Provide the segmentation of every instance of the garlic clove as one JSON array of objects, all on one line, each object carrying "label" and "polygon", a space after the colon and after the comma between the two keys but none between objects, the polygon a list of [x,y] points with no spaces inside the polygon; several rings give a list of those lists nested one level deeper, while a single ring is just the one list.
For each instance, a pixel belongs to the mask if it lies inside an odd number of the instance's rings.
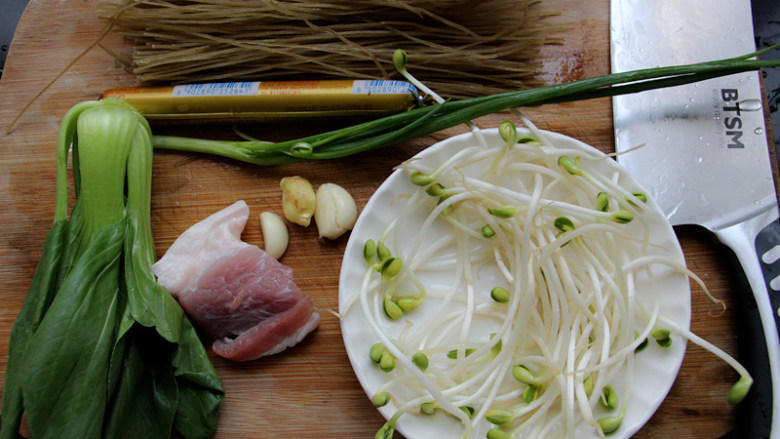
[{"label": "garlic clove", "polygon": [[260,216],[261,226],[266,252],[277,260],[284,254],[288,246],[289,240],[289,234],[285,222],[278,214],[271,212],[262,212]]},{"label": "garlic clove", "polygon": [[316,207],[316,194],[310,182],[304,178],[297,175],[292,177],[285,177],[281,179],[280,184],[282,191],[282,207],[284,217],[291,222],[305,227],[309,226]]},{"label": "garlic clove", "polygon": [[316,208],[314,214],[320,238],[335,239],[352,229],[357,219],[357,206],[352,196],[345,189],[338,185],[333,183],[326,183],[319,186],[316,193]]}]

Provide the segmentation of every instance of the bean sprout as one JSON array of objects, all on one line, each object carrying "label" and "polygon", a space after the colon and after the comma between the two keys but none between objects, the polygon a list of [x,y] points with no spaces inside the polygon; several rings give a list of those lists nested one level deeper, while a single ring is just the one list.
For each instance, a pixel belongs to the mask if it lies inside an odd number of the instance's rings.
[{"label": "bean sprout", "polygon": [[[705,285],[674,256],[652,241],[645,194],[622,187],[616,175],[605,175],[592,166],[605,157],[584,150],[558,146],[521,116],[531,135],[519,136],[513,122],[504,122],[498,131],[505,142],[494,146],[478,140],[435,167],[424,160],[410,160],[398,166],[420,190],[395,201],[405,206],[377,240],[369,240],[363,250],[368,265],[360,290],[346,301],[342,315],[358,302],[378,338],[369,355],[389,377],[372,399],[377,407],[393,404],[397,410],[375,437],[391,438],[399,418],[407,413],[422,417],[441,410],[463,423],[463,437],[512,438],[573,437],[588,427],[600,438],[619,430],[630,401],[635,357],[652,339],[662,348],[672,344],[673,335],[706,347],[733,366],[742,377],[727,398],[732,404],[742,399],[753,381],[738,362],[661,313],[658,297],[639,285],[652,283],[659,272],[685,275]],[[426,308],[425,319],[415,319],[416,308]],[[400,334],[394,321],[406,321]],[[425,307],[431,297],[436,306]]]}]

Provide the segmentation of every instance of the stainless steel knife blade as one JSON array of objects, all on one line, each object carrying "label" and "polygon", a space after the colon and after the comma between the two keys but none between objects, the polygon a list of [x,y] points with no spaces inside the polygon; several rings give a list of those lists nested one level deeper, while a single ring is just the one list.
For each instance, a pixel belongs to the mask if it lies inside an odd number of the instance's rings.
[{"label": "stainless steel knife blade", "polygon": [[[673,225],[694,224],[706,227],[724,244],[732,249],[744,271],[748,294],[744,297],[735,290],[735,307],[748,313],[739,321],[740,345],[748,347],[745,359],[755,381],[745,403],[744,420],[739,437],[780,437],[780,348],[778,330],[780,302],[780,224],[778,220],[778,206],[765,129],[760,72],[748,72],[681,86],[613,98],[614,130],[619,163],[629,170],[663,209]],[[610,15],[612,72],[618,72],[658,66],[700,62],[741,55],[755,51],[750,0],[612,0]]]}]

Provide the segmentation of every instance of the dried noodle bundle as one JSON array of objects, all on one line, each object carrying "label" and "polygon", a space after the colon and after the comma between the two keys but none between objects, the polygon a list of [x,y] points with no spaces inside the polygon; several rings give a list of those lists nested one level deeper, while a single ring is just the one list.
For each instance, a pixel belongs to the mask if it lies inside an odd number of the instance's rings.
[{"label": "dried noodle bundle", "polygon": [[106,3],[101,6],[101,18],[115,21],[115,30],[125,37],[132,47],[132,54],[120,59],[137,77],[140,85],[227,80],[238,80],[335,78],[374,79],[399,77],[392,66],[392,52],[399,47],[409,53],[409,65],[415,75],[445,97],[467,97],[537,86],[534,77],[540,66],[539,51],[543,45],[556,43],[555,26],[542,22],[552,13],[543,11],[540,0],[357,0],[353,1],[325,0],[128,0],[121,5]]}]

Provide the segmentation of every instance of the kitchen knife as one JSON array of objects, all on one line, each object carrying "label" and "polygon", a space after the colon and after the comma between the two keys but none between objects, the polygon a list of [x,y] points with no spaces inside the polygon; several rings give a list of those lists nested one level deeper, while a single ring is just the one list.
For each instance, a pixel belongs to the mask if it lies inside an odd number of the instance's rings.
[{"label": "kitchen knife", "polygon": [[[673,225],[695,224],[709,229],[720,242],[731,249],[744,273],[744,288],[735,288],[734,293],[741,361],[753,376],[754,383],[747,397],[738,407],[734,438],[780,438],[780,346],[778,340],[778,314],[780,308],[780,227],[777,202],[765,128],[759,72],[749,72],[682,86],[613,98],[614,130],[619,163],[629,170],[659,204]],[[611,60],[613,73],[659,66],[706,61],[753,52],[755,48],[750,0],[611,0]]]}]

